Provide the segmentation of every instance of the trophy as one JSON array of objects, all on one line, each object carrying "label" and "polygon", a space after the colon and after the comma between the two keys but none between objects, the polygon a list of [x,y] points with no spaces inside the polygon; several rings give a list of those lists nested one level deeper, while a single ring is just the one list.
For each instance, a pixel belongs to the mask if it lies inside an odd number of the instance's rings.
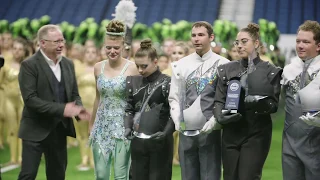
[{"label": "trophy", "polygon": [[222,111],[231,110],[230,114],[231,113],[237,113],[238,111],[240,96],[241,89],[241,85],[239,80],[231,80],[229,83],[228,87],[226,100],[225,107],[226,110],[224,110]]}]

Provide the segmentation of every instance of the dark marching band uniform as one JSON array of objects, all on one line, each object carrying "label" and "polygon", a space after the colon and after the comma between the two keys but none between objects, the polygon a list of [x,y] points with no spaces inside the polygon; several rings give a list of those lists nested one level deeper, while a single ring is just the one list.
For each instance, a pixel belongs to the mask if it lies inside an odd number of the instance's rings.
[{"label": "dark marching band uniform", "polygon": [[[127,77],[127,84],[126,88],[127,94],[127,100],[128,104],[126,109],[125,128],[132,128],[134,137],[131,142],[132,172],[133,180],[171,180],[172,170],[173,146],[173,138],[172,134],[174,130],[174,124],[170,116],[170,112],[168,100],[168,96],[170,87],[170,77],[163,74],[158,70],[154,72],[154,73],[147,77],[137,76],[131,76]],[[136,117],[140,115],[140,119]]]},{"label": "dark marching band uniform", "polygon": [[314,58],[305,61],[299,60],[293,62],[284,68],[282,83],[286,93],[286,104],[285,109],[286,113],[284,127],[283,137],[282,154],[283,176],[283,180],[316,180],[320,179],[320,127],[310,125],[299,119],[299,117],[309,112],[320,110],[320,54]]},{"label": "dark marching band uniform", "polygon": [[[214,110],[214,114],[218,121],[223,125],[222,146],[222,152],[224,175],[224,180],[256,180],[261,178],[262,169],[270,147],[272,132],[272,123],[270,114],[277,111],[279,96],[281,88],[280,83],[282,70],[267,62],[263,61],[258,57],[253,60],[253,71],[248,73],[248,60],[233,61],[227,64],[221,65],[218,69],[218,83],[216,88]],[[227,122],[229,117],[234,116],[236,114],[223,116],[222,111],[225,107],[229,82],[234,79],[239,80],[241,89],[238,111],[241,115],[237,116],[234,120],[229,119],[232,122]],[[265,97],[263,99],[254,101],[249,99]]]}]

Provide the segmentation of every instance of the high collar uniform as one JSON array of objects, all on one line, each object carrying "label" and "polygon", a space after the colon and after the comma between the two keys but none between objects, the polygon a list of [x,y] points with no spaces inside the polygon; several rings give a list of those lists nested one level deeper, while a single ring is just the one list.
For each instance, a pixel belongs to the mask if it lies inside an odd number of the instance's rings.
[{"label": "high collar uniform", "polygon": [[[174,124],[170,116],[168,97],[170,86],[170,77],[163,74],[157,69],[154,73],[147,77],[137,76],[129,76],[126,81],[127,101],[128,103],[126,108],[125,127],[132,129],[137,133],[142,133],[148,135],[153,135],[158,132],[164,133],[165,137],[161,139],[156,139],[152,138],[148,139],[143,139],[137,136],[131,142],[132,172],[133,180],[155,180],[159,179],[170,180],[172,175],[173,142],[173,138],[172,134],[174,130]],[[136,113],[141,113],[139,124],[134,118]],[[138,129],[134,128],[138,125]]]},{"label": "high collar uniform", "polygon": [[[221,116],[223,110],[226,102],[228,85],[231,80],[239,80],[241,85],[241,86],[238,114],[239,113],[243,116],[240,120],[223,125],[222,146],[222,152],[224,171],[224,180],[247,180],[260,179],[263,165],[268,153],[270,146],[272,131],[272,123],[270,114],[276,112],[277,110],[281,86],[280,85],[282,70],[267,62],[263,61],[258,57],[252,60],[252,67],[249,67],[248,60],[233,61],[227,64],[218,67],[218,83],[216,88],[214,108],[214,113],[215,117]],[[251,105],[245,102],[245,96],[268,96],[262,100],[259,100],[255,105]]]},{"label": "high collar uniform", "polygon": [[213,131],[210,133],[201,133],[194,136],[187,136],[183,133],[188,132],[200,131],[213,115],[212,111],[213,107],[215,88],[217,77],[217,67],[230,61],[216,54],[210,50],[202,56],[199,56],[196,52],[189,55],[176,62],[172,63],[172,75],[169,99],[171,110],[171,115],[174,122],[176,130],[182,131],[184,132],[179,134],[179,156],[181,168],[182,180],[190,180],[211,179],[216,180],[220,179],[221,171],[221,137],[220,130]]},{"label": "high collar uniform", "polygon": [[318,156],[320,153],[320,128],[306,124],[306,123],[298,118],[310,111],[320,111],[320,54],[314,58],[306,61],[298,60],[293,62],[285,67],[284,70],[282,82],[285,92],[286,97],[285,102],[286,102],[285,109],[285,119],[283,137],[282,153],[283,175],[283,180],[315,180],[320,178],[320,157]]}]

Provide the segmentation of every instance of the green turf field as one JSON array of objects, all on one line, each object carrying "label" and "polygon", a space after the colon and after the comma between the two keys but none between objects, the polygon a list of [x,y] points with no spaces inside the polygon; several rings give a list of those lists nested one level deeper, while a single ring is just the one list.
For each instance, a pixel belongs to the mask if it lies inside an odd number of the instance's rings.
[{"label": "green turf field", "polygon": [[[272,141],[271,149],[267,160],[263,170],[263,180],[282,180],[281,155],[281,151],[282,131],[283,125],[284,113],[285,112],[281,111],[274,115],[274,123]],[[77,148],[70,148],[68,152],[68,166],[66,176],[66,180],[94,180],[94,174],[93,170],[88,171],[84,172],[77,171],[76,167],[80,162],[79,156],[79,152]],[[16,180],[20,169],[16,169],[2,174],[2,180]],[[9,158],[9,151],[7,146],[6,149],[0,151],[0,163],[8,162]],[[45,173],[45,164],[43,160],[39,169],[38,173],[37,180],[46,180]],[[181,180],[180,173],[180,166],[173,166],[173,175],[172,180]]]}]

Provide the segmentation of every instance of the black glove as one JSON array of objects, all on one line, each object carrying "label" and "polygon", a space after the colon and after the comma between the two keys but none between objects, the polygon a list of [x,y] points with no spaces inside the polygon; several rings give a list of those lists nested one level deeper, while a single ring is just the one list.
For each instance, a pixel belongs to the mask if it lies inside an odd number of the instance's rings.
[{"label": "black glove", "polygon": [[218,124],[219,123],[223,125],[233,122],[235,122],[241,119],[242,117],[243,116],[239,113],[231,114],[231,112],[230,114],[231,110],[226,110],[228,111],[223,112],[219,115],[217,117]]},{"label": "black glove", "polygon": [[164,139],[166,135],[164,132],[159,131],[159,132],[154,133],[156,134],[151,135],[151,139],[160,140]]},{"label": "black glove", "polygon": [[258,101],[259,101],[255,96],[249,95],[247,96],[246,96],[244,101],[246,105],[246,107],[251,108],[252,108],[257,105]]},{"label": "black glove", "polygon": [[249,95],[247,97],[246,95],[244,102],[247,103],[257,103],[259,101],[255,96]]},{"label": "black glove", "polygon": [[132,130],[130,128],[126,128],[124,134],[124,135],[127,139],[131,140],[135,137],[132,135]]}]

